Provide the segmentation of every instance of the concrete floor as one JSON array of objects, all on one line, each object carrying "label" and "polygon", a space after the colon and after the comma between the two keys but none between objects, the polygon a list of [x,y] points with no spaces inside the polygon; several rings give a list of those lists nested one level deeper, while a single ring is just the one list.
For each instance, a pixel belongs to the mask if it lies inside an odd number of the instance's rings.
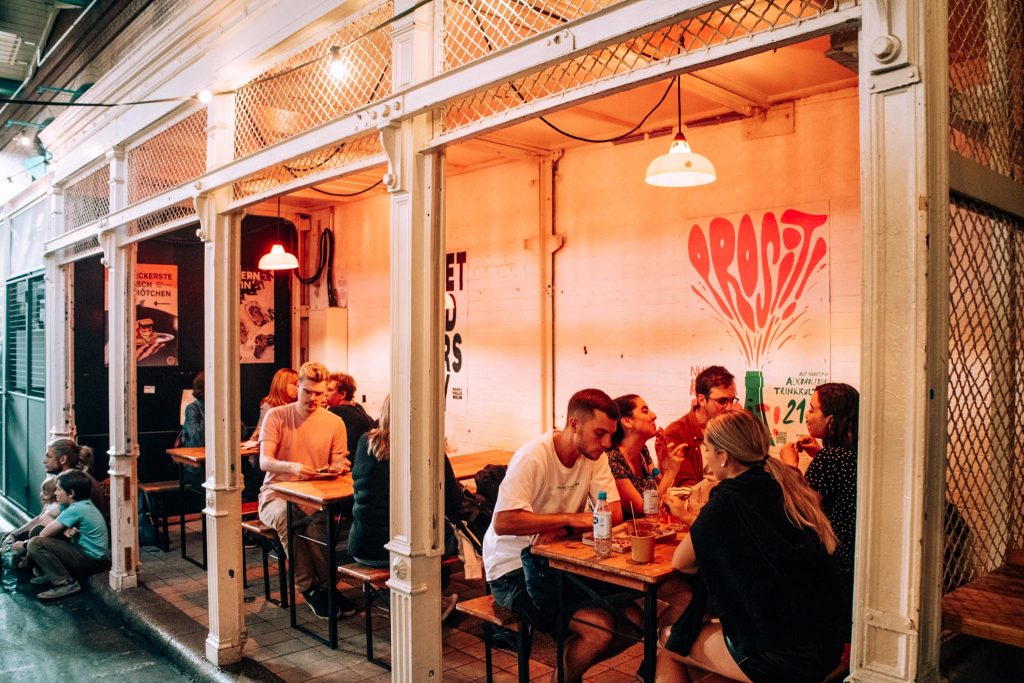
[{"label": "concrete floor", "polygon": [[124,627],[121,621],[93,595],[84,593],[49,604],[40,603],[35,597],[36,592],[46,589],[29,585],[27,574],[15,594],[0,593],[0,682],[59,681],[68,683],[93,680],[128,681],[139,683],[192,680],[152,650],[144,640]]}]

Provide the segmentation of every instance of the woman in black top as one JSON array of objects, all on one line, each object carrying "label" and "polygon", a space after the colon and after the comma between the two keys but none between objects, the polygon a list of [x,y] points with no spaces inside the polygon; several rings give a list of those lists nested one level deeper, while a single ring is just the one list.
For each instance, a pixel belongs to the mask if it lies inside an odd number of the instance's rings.
[{"label": "woman in black top", "polygon": [[[688,609],[667,635],[658,659],[657,681],[686,681],[685,662],[739,681],[821,682],[839,663],[845,639],[836,571],[830,555],[836,548],[836,537],[818,502],[818,496],[795,470],[768,456],[769,436],[764,424],[747,411],[732,411],[718,415],[707,423],[702,446],[705,467],[719,483],[674,554],[673,567],[686,574],[697,574],[695,596]],[[714,604],[720,623],[705,622],[709,602]]]},{"label": "woman in black top", "polygon": [[[348,539],[348,553],[359,563],[375,567],[389,567],[389,551],[383,546],[390,541],[390,476],[389,467],[390,445],[390,395],[384,401],[378,425],[360,437],[352,463],[354,498],[352,513],[353,518]],[[457,518],[462,498],[461,490],[447,457],[445,457],[445,517]]]},{"label": "woman in black top", "polygon": [[856,527],[856,487],[859,407],[859,394],[851,385],[840,383],[828,383],[817,386],[812,395],[806,421],[809,435],[792,444],[783,445],[780,455],[783,462],[794,466],[798,465],[798,451],[806,453],[811,459],[805,474],[808,484],[821,495],[823,511],[830,521],[838,541],[835,558],[842,581],[848,623],[852,618],[852,599]]}]

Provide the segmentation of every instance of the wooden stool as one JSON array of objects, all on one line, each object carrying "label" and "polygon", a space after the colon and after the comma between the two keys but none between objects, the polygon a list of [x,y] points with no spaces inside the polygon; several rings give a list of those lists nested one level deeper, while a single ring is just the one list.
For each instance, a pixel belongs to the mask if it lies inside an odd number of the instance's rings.
[{"label": "wooden stool", "polygon": [[[383,602],[383,598],[386,594],[386,583],[390,576],[390,568],[376,568],[356,563],[339,566],[337,570],[340,579],[351,579],[361,585],[364,597],[364,610],[366,653],[366,660],[383,667],[390,671],[391,667],[389,663],[376,658],[373,653],[372,609],[373,603],[379,599]],[[442,560],[441,565],[442,569],[457,565],[461,560],[456,556]]]},{"label": "wooden stool", "polygon": [[[148,509],[150,516],[157,531],[157,547],[166,552],[169,552],[169,528],[168,515],[164,505],[157,503],[157,495],[178,492],[178,483],[175,479],[168,481],[139,483],[138,488]],[[178,514],[185,514],[182,510]]]},{"label": "wooden stool", "polygon": [[492,658],[492,630],[488,625],[517,631],[518,680],[522,683],[528,683],[530,679],[529,663],[532,644],[532,630],[530,626],[521,621],[519,617],[509,610],[496,603],[492,595],[485,595],[478,598],[459,602],[456,606],[456,610],[477,618],[484,622],[484,636],[487,682],[493,683]]},{"label": "wooden stool", "polygon": [[[288,595],[285,552],[275,529],[264,524],[259,519],[243,520],[241,524],[243,539],[247,537],[256,542],[261,549],[262,557],[265,598],[268,602],[284,607],[288,607]],[[276,600],[271,597],[269,574],[269,562],[268,558],[271,551],[275,551],[278,562],[278,575],[280,599]],[[243,586],[247,588],[247,577],[245,551],[243,546],[242,566],[243,580]]]}]

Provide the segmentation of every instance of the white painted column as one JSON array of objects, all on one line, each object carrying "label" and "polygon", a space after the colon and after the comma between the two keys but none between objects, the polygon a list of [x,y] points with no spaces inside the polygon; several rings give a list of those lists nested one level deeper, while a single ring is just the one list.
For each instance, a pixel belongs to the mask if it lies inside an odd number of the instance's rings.
[{"label": "white painted column", "polygon": [[[440,556],[443,551],[443,374],[441,341],[443,333],[442,269],[445,236],[439,214],[443,165],[441,154],[421,155],[417,153],[432,133],[432,115],[425,114],[382,129],[382,141],[390,162],[386,182],[391,195],[391,541],[387,546],[391,554],[391,618],[392,680],[418,683],[441,679]],[[431,76],[433,10],[428,5],[393,26],[395,90]],[[414,4],[409,0],[400,0],[394,5],[396,14]]]},{"label": "white painted column", "polygon": [[948,289],[946,239],[948,215],[947,150],[948,123],[945,4],[919,0],[897,3],[872,0],[863,4],[863,23],[860,38],[861,110],[861,178],[863,241],[862,376],[854,626],[850,681],[938,681],[942,538],[946,426],[945,393]]},{"label": "white painted column", "polygon": [[[45,260],[45,279],[46,287],[45,326],[47,357],[47,369],[45,393],[47,439],[74,438],[75,430],[73,407],[74,403],[73,388],[73,280],[69,266],[59,266],[56,255],[46,255]],[[47,240],[59,236],[63,230],[63,196],[59,189],[52,187],[48,193],[49,222],[47,228]]]},{"label": "white painted column", "polygon": [[[200,225],[197,235],[205,242],[204,319],[204,366],[205,380],[206,506],[203,512],[207,521],[207,573],[210,630],[206,642],[206,658],[219,667],[241,660],[245,636],[243,597],[241,518],[241,467],[240,454],[238,305],[240,274],[240,223],[233,217],[220,214],[218,209],[231,201],[230,186],[196,196],[195,203]],[[213,98],[208,109],[208,167],[212,168],[231,159],[231,149],[234,96],[223,95]]]},{"label": "white painted column", "polygon": [[109,386],[108,393],[110,445],[108,450],[111,506],[111,541],[112,567],[110,573],[110,585],[117,591],[137,586],[138,546],[137,501],[136,370],[134,335],[135,317],[134,282],[135,246],[117,247],[115,230],[107,230],[100,237],[104,252],[104,264],[108,269],[108,284],[109,306],[108,314]]}]

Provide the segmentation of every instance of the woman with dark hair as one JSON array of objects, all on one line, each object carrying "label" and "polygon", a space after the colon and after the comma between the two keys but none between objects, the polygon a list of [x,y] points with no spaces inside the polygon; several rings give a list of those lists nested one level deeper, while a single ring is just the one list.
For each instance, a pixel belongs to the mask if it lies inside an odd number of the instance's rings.
[{"label": "woman with dark hair", "polygon": [[[707,422],[702,447],[706,472],[719,482],[674,553],[673,567],[684,574],[697,574],[695,594],[686,612],[668,633],[658,659],[656,681],[688,681],[686,663],[741,681],[779,681],[820,683],[840,662],[845,636],[837,577],[831,555],[836,547],[836,537],[819,504],[819,497],[796,470],[769,456],[770,437],[764,424],[748,411],[733,411],[720,414]],[[715,606],[718,622],[705,621],[709,603]],[[674,514],[684,515],[682,500],[672,504]]]},{"label": "woman with dark hair", "polygon": [[783,445],[780,454],[782,462],[797,467],[800,450],[812,458],[805,474],[807,483],[822,496],[821,505],[833,528],[838,540],[835,557],[845,592],[844,599],[852,618],[852,599],[856,529],[856,492],[859,398],[857,390],[845,383],[828,383],[817,386],[811,397],[806,419],[809,434],[793,444]]},{"label": "woman with dark hair", "polygon": [[181,447],[199,447],[205,445],[205,422],[204,407],[205,387],[204,372],[199,372],[193,380],[192,391],[194,400],[185,407],[184,421],[182,429]]},{"label": "woman with dark hair", "polygon": [[660,500],[672,485],[678,472],[688,445],[680,444],[670,452],[664,434],[656,425],[657,416],[640,395],[628,394],[614,399],[621,415],[616,430],[612,437],[612,447],[606,453],[622,504],[623,514],[628,517],[632,513],[642,516],[644,507],[643,496],[646,481],[653,471],[653,462],[646,443],[654,437],[660,473],[656,479]]}]

